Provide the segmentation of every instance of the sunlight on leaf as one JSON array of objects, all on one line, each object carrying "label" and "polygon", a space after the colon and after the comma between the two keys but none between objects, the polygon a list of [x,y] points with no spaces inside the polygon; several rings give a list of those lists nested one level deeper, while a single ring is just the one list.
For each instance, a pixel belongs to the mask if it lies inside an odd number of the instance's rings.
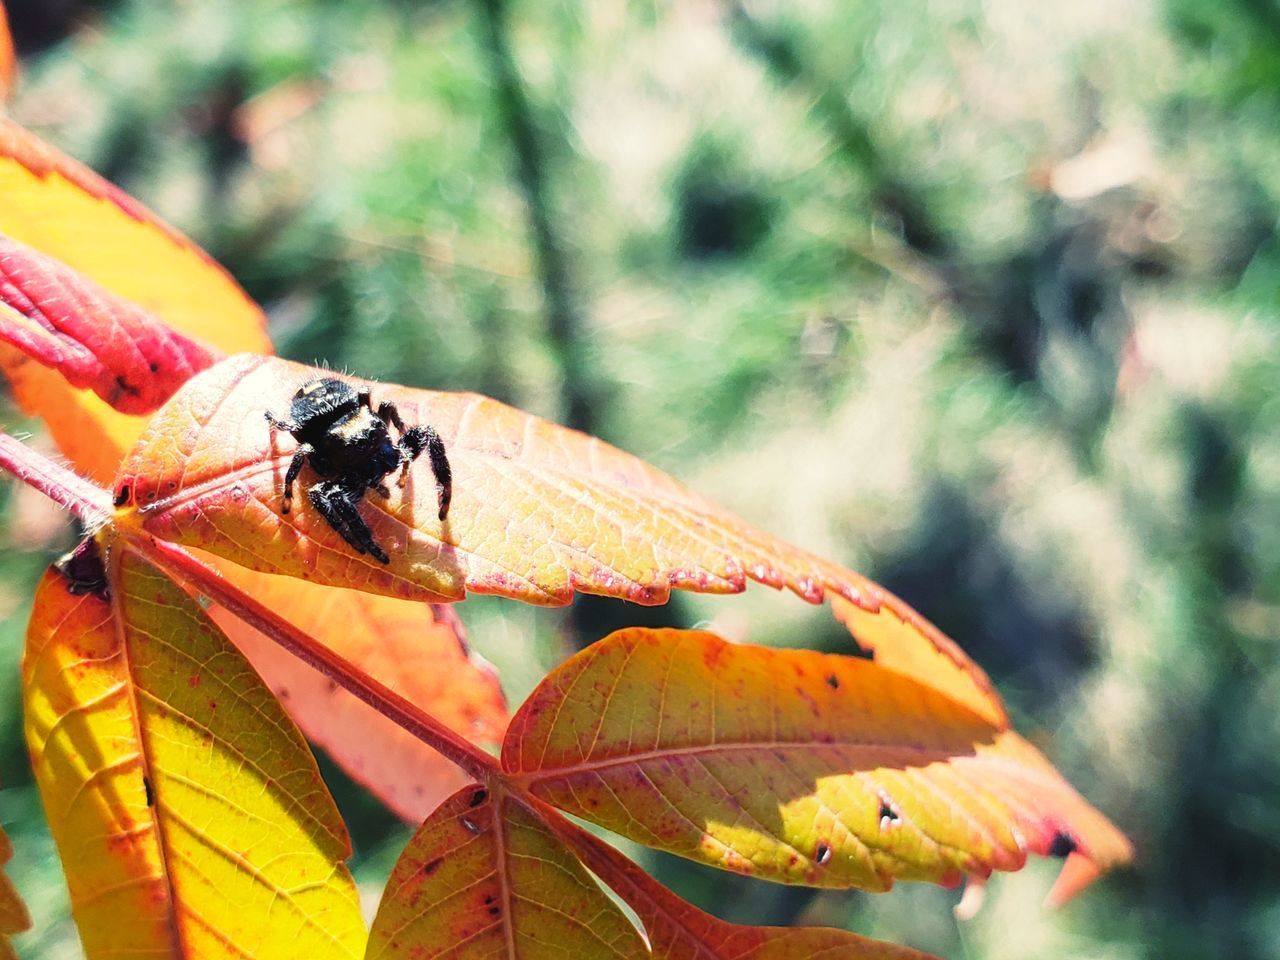
[{"label": "sunlight on leaf", "polygon": [[348,838],[306,745],[260,679],[199,608],[172,583],[123,546],[112,551],[105,572],[92,545],[47,572],[37,592],[23,665],[26,733],[46,813],[66,871],[73,909],[89,958],[147,952],[212,957],[274,956],[351,957],[360,955],[365,935],[353,882],[343,862],[350,852]]},{"label": "sunlight on leaf", "polygon": [[834,615],[848,627],[860,647],[872,653],[877,666],[912,678],[937,690],[972,710],[994,726],[1002,729],[1008,726],[1008,718],[1003,703],[985,673],[954,642],[900,601],[892,606],[885,604],[879,611],[871,612],[835,597],[832,604]]},{"label": "sunlight on leaf", "polygon": [[1029,744],[929,687],[865,660],[803,651],[733,645],[704,632],[634,629],[617,632],[571,659],[546,678],[513,717],[503,749],[503,768],[537,796],[640,842],[730,870],[783,882],[883,890],[900,878],[955,884],[965,875],[1019,869],[1029,853],[1064,856],[1073,851],[1104,869],[1129,858],[1129,844],[1106,819],[1089,807]]},{"label": "sunlight on leaf", "polygon": [[[257,573],[223,562],[223,576],[292,623],[472,741],[483,744],[499,743],[507,722],[506,707],[496,673],[467,651],[453,610]],[[216,605],[208,612],[249,659],[307,736],[399,816],[416,824],[426,818],[444,798],[471,780],[439,753]]]},{"label": "sunlight on leaf", "polygon": [[928,955],[904,947],[865,938],[847,931],[827,928],[745,926],[722,921],[685,902],[605,842],[568,824],[549,820],[551,827],[570,848],[632,907],[644,925],[651,944],[652,956],[661,960],[843,960],[928,960]]},{"label": "sunlight on leaf", "polygon": [[[270,357],[242,356],[231,358],[195,378],[161,409],[117,477],[118,522],[173,542],[199,547],[254,569],[406,598],[453,601],[471,592],[503,595],[536,604],[566,604],[577,590],[649,604],[666,602],[672,588],[711,593],[739,593],[750,580],[789,590],[814,603],[834,594],[875,609],[883,602],[919,616],[863,577],[767,535],[696,495],[650,466],[592,437],[551,424],[487,398],[370,383],[375,402],[394,401],[407,423],[432,424],[444,438],[453,473],[453,506],[446,522],[437,518],[435,485],[425,463],[418,463],[405,490],[391,484],[389,499],[367,494],[360,512],[391,559],[387,566],[355,552],[300,494],[291,513],[281,514],[284,474],[297,444],[289,434],[270,430],[263,411],[285,412],[296,389],[325,372]],[[973,665],[947,640],[946,652],[962,667]],[[302,490],[314,475],[304,469]]]},{"label": "sunlight on leaf", "polygon": [[367,960],[447,957],[462,960],[499,956],[529,960],[646,958],[650,955],[638,932],[577,861],[536,817],[517,801],[472,785],[449,798],[420,828],[394,867],[370,935]]}]

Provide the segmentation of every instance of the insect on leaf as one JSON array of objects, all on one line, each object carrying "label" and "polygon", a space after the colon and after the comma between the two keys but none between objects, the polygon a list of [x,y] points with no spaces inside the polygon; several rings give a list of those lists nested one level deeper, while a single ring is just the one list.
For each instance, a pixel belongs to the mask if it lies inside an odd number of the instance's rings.
[{"label": "insect on leaf", "polygon": [[1089,807],[1029,744],[934,689],[865,660],[803,651],[732,645],[705,631],[621,630],[574,657],[548,676],[514,715],[503,747],[503,768],[518,782],[549,803],[643,843],[729,870],[782,882],[885,890],[898,878],[954,884],[964,876],[1019,869],[1028,854],[1076,853],[1104,869],[1129,858],[1129,844],[1106,819]]},{"label": "insect on leaf", "polygon": [[419,829],[394,867],[370,934],[367,960],[428,960],[435,957],[467,960],[500,956],[525,960],[562,960],[567,957],[600,960],[650,957],[644,942],[631,923],[545,825],[518,801],[473,785],[451,796]]},{"label": "insect on leaf", "polygon": [[[476,743],[498,744],[509,718],[495,671],[467,652],[460,623],[449,608],[306,583],[292,578],[274,577],[223,563],[221,568],[225,577],[301,629]],[[433,749],[230,614],[215,605],[209,612],[269,684],[306,735],[399,816],[416,824],[425,819],[444,798],[471,780]]]},{"label": "insect on leaf", "polygon": [[[262,312],[218,264],[136,201],[16,123],[0,117],[0,234],[56,259],[115,296],[126,299],[183,335],[195,338],[225,354],[241,351],[272,352]],[[80,471],[103,484],[111,482],[121,458],[141,433],[146,419],[117,411],[91,391],[71,386],[60,373],[34,361],[19,349],[0,343],[0,367],[10,379],[16,398],[25,410],[44,418],[60,449]]]},{"label": "insect on leaf", "polygon": [[[10,937],[31,927],[31,919],[26,907],[7,874],[0,870],[0,958],[16,957],[11,944]],[[11,843],[7,835],[0,828],[0,869],[10,861],[13,852]]]},{"label": "insect on leaf", "polygon": [[51,568],[38,587],[23,665],[26,734],[50,829],[59,848],[86,954],[90,958],[125,955],[358,957],[366,940],[354,886],[343,861],[350,853],[349,839],[304,742],[259,677],[189,597],[126,547],[115,548],[104,567],[91,540],[68,561]]}]

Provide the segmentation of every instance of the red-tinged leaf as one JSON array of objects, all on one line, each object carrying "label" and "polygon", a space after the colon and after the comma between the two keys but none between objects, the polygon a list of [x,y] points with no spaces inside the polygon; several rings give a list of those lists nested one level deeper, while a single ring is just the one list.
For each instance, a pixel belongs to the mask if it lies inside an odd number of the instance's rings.
[{"label": "red-tinged leaf", "polygon": [[[119,522],[167,540],[208,550],[253,569],[408,598],[453,602],[469,591],[502,595],[538,604],[567,604],[577,590],[650,604],[664,602],[673,588],[718,593],[739,592],[751,580],[790,590],[815,603],[830,593],[876,609],[883,591],[862,577],[763,533],[693,494],[647,464],[599,441],[476,395],[432,392],[346,379],[371,388],[376,402],[393,401],[408,424],[432,424],[444,438],[453,474],[453,505],[446,522],[438,521],[436,487],[425,460],[417,462],[404,491],[392,486],[389,499],[367,495],[360,509],[376,540],[392,558],[387,566],[357,552],[299,495],[292,514],[281,514],[284,475],[297,444],[289,434],[272,430],[262,417],[265,410],[284,413],[298,387],[325,372],[270,357],[231,357],[192,380],[161,410],[123,466],[115,485]],[[314,477],[304,470],[302,486]]]},{"label": "red-tinged leaf", "polygon": [[[183,236],[164,224],[135,200],[12,121],[0,117],[0,234],[56,259],[115,296],[124,298],[182,334],[199,340],[224,353],[271,351],[263,314],[221,267]],[[16,399],[27,412],[43,417],[63,454],[82,472],[101,483],[110,483],[123,456],[144,429],[145,418],[119,413],[91,391],[73,388],[60,373],[30,361],[22,351],[0,342],[0,369],[10,378]]]},{"label": "red-tinged leaf", "polygon": [[302,956],[321,958],[360,956],[366,938],[355,889],[343,862],[350,852],[348,837],[304,742],[260,679],[190,597],[123,545],[113,549],[104,569],[92,542],[46,574],[36,594],[24,660],[24,717],[33,766],[52,834],[58,846],[87,956],[247,957]]},{"label": "red-tinged leaf", "polygon": [[177,333],[129,301],[112,294],[55,259],[0,235],[0,339],[62,374],[72,387],[91,390],[115,409],[131,415],[154,412],[186,380],[221,357],[217,350]]},{"label": "red-tinged leaf", "polygon": [[[255,573],[223,562],[220,568],[227,579],[296,626],[474,742],[499,743],[509,717],[496,673],[466,650],[461,625],[450,609]],[[216,605],[208,611],[272,688],[304,733],[399,816],[419,824],[447,797],[470,779],[432,748]]]},{"label": "red-tinged leaf", "polygon": [[508,729],[502,756],[504,770],[538,797],[638,841],[720,867],[783,882],[884,890],[897,878],[957,883],[963,875],[1021,868],[1028,853],[1063,855],[1072,850],[1104,869],[1130,858],[1128,842],[1079,796],[1029,744],[930,687],[869,661],[805,651],[734,646],[707,632],[634,630],[620,631],[568,661],[546,678],[517,712]]},{"label": "red-tinged leaf", "polygon": [[544,821],[585,864],[631,906],[644,924],[654,960],[849,960],[930,960],[927,954],[831,928],[755,927],[728,923],[710,915],[685,902],[606,843],[557,817]]},{"label": "red-tinged leaf", "polygon": [[[0,959],[15,956],[10,940],[10,936],[31,928],[31,918],[24,903],[6,873],[0,869]],[[12,846],[6,834],[0,828],[0,868],[7,864],[12,857]]]},{"label": "red-tinged leaf", "polygon": [[949,638],[902,601],[885,591],[880,610],[872,612],[838,598],[833,599],[833,610],[837,618],[846,625],[860,646],[873,654],[876,663],[882,668],[908,676],[941,692],[967,707],[997,728],[1003,729],[1008,726],[1008,718],[1002,701],[986,674]]},{"label": "red-tinged leaf", "polygon": [[518,801],[472,784],[448,799],[415,834],[391,874],[370,935],[367,960],[450,958],[464,960],[502,956],[511,960],[647,958],[650,954],[635,928],[542,822]]}]

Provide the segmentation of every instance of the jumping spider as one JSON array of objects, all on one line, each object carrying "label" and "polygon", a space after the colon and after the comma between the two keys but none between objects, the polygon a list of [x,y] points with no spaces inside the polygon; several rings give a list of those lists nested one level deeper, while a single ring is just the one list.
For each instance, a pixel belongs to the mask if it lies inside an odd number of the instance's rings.
[{"label": "jumping spider", "polygon": [[[447,518],[451,497],[451,472],[443,442],[432,426],[414,426],[406,430],[396,406],[387,400],[373,410],[369,387],[356,388],[342,380],[327,377],[314,379],[301,386],[292,399],[288,419],[281,419],[266,410],[265,417],[273,429],[287,431],[299,442],[286,473],[282,514],[290,513],[294,483],[305,463],[323,480],[310,486],[307,498],[331,527],[359,553],[371,555],[381,563],[389,563],[388,555],[378,546],[357,508],[367,488],[387,497],[391,494],[382,479],[400,467],[399,487],[405,486],[410,464],[426,450],[438,488],[439,520]],[[393,443],[388,427],[394,424],[401,437]]]}]

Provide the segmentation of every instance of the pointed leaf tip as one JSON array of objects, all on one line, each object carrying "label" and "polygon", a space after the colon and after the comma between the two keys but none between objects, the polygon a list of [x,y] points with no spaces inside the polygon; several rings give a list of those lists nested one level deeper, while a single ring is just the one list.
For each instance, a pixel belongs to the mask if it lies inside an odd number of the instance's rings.
[{"label": "pointed leaf tip", "polygon": [[931,687],[862,659],[730,644],[709,633],[634,629],[614,633],[553,671],[515,713],[501,754],[505,771],[537,796],[562,809],[646,844],[727,869],[779,882],[886,890],[896,878],[955,884],[963,875],[1021,868],[1028,853],[1063,855],[1066,843],[1103,869],[1129,858],[1128,842],[1069,786],[1029,744]]}]

